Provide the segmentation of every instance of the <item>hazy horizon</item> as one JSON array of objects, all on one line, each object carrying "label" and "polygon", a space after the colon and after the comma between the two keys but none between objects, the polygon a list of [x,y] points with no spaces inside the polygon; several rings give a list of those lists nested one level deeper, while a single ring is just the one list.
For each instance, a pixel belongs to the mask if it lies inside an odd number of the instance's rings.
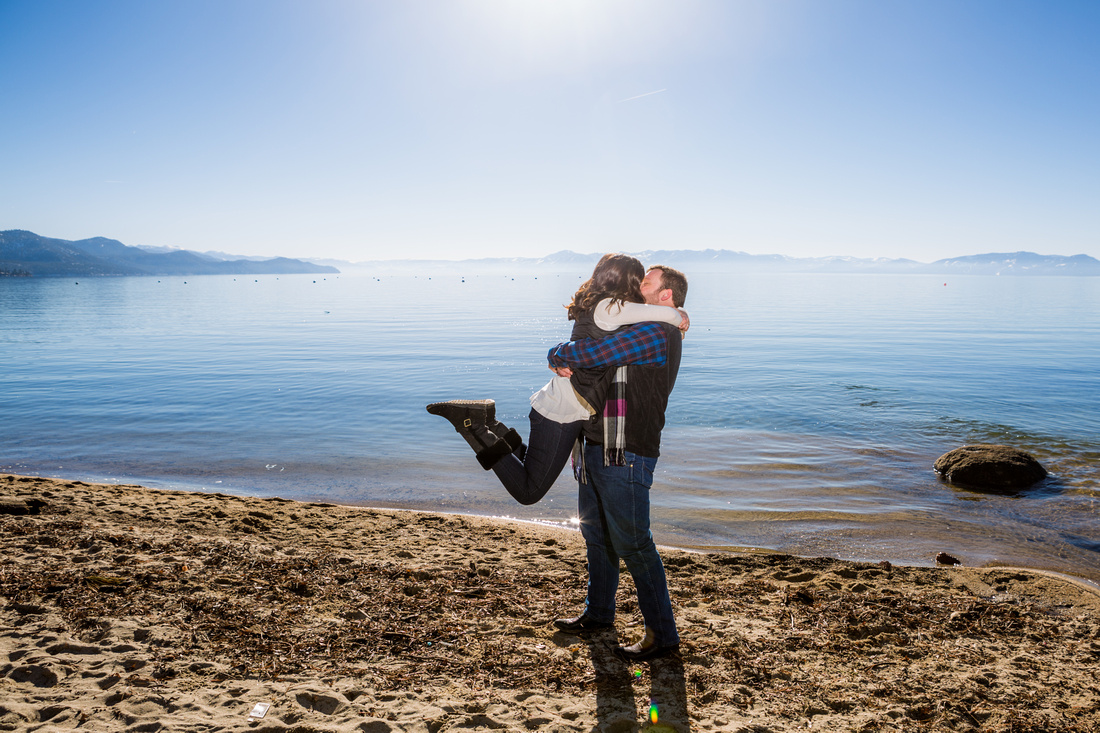
[{"label": "hazy horizon", "polygon": [[[1058,253],[1043,253],[1021,250],[1014,252],[977,252],[947,256],[933,260],[918,260],[902,257],[878,257],[872,256],[858,257],[851,255],[835,254],[805,255],[797,256],[776,252],[747,253],[743,251],[714,248],[706,249],[671,249],[664,248],[633,251],[617,250],[625,254],[634,255],[661,252],[704,253],[710,251],[721,251],[756,257],[779,257],[789,259],[837,259],[901,261],[909,261],[928,264],[947,259],[954,259],[992,255],[1033,254],[1042,257],[1061,257],[1090,256],[1083,253],[1066,254]],[[573,250],[560,250],[552,253],[517,256],[513,258],[503,256],[465,257],[456,258],[440,257],[376,258],[368,260],[345,260],[334,258],[304,256],[297,258],[321,261],[346,262],[354,265],[360,262],[415,261],[459,261],[489,259],[545,259],[563,253],[575,254],[584,257],[599,257],[606,253],[602,251],[580,252]]]},{"label": "hazy horizon", "polygon": [[[224,260],[248,259],[261,260],[283,257],[311,262],[355,266],[392,262],[397,263],[458,263],[468,261],[493,260],[539,260],[552,259],[559,255],[571,255],[594,260],[607,252],[602,250],[590,251],[581,251],[566,249],[545,253],[530,253],[514,256],[495,256],[377,257],[369,259],[350,260],[341,258],[310,255],[260,255],[214,250],[194,250],[176,247],[151,246],[121,242],[119,243],[152,252],[188,251],[196,254]],[[615,250],[623,253],[640,257],[644,260],[652,255],[664,253],[693,254],[703,254],[709,252],[726,253],[764,259],[777,257],[792,261],[805,260],[846,260],[884,262],[909,262],[926,265],[945,260],[955,260],[975,257],[994,256],[1033,255],[1040,257],[1092,257],[1083,253],[1036,252],[1028,250],[993,252],[976,252],[951,255],[933,260],[918,260],[902,257],[867,256],[863,257],[840,254],[803,255],[797,256],[779,252],[750,253],[745,251],[720,248],[690,249],[655,249],[642,250]],[[82,240],[104,239],[120,241],[112,237],[97,235]],[[61,239],[36,232],[31,233],[51,239]]]}]

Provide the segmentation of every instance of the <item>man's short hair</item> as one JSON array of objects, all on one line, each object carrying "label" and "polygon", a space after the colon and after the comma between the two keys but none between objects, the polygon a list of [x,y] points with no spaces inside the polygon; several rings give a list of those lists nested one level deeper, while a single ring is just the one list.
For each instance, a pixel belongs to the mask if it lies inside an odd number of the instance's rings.
[{"label": "man's short hair", "polygon": [[688,282],[686,276],[679,270],[663,265],[653,265],[648,268],[648,271],[656,270],[660,270],[662,274],[661,281],[662,285],[661,289],[669,289],[672,291],[673,303],[677,308],[682,308],[685,302],[688,289]]}]

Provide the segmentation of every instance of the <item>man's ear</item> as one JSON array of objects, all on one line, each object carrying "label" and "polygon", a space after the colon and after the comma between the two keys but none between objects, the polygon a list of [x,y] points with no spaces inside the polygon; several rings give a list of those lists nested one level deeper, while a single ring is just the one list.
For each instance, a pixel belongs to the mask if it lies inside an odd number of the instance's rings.
[{"label": "man's ear", "polygon": [[658,299],[661,304],[670,306],[673,305],[673,293],[670,288],[666,288],[659,291],[658,295]]}]

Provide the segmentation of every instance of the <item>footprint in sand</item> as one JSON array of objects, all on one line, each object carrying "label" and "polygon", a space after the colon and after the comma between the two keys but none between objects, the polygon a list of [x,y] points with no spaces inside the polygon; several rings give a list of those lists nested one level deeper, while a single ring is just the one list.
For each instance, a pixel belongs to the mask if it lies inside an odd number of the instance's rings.
[{"label": "footprint in sand", "polygon": [[773,578],[784,582],[797,583],[804,583],[815,579],[818,574],[811,572],[797,572],[789,573],[783,569],[773,574]]}]

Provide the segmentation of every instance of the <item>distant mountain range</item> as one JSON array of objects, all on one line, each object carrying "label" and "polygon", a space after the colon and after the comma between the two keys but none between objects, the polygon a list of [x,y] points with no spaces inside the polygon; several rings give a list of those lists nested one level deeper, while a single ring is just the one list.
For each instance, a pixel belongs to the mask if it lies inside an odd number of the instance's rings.
[{"label": "distant mountain range", "polygon": [[[704,250],[662,250],[631,253],[647,265],[663,264],[683,270],[690,275],[694,272],[857,273],[881,274],[978,275],[1037,275],[1100,276],[1100,261],[1086,255],[1067,256],[1038,254],[1027,252],[985,254],[945,259],[928,264],[906,259],[834,257],[800,258],[777,255],[755,255],[737,251],[708,249]],[[384,260],[366,262],[316,261],[339,266],[342,271],[383,271],[389,273],[427,274],[434,272],[506,272],[533,269],[544,272],[587,274],[603,254],[580,254],[570,251],[562,251],[542,258],[494,258],[463,260]]]},{"label": "distant mountain range", "polygon": [[185,250],[149,249],[125,245],[115,240],[99,237],[75,241],[48,238],[23,230],[0,231],[0,276],[60,277],[85,276],[161,275],[252,274],[339,273],[337,268],[296,259],[281,258],[263,259],[221,259]]},{"label": "distant mountain range", "polygon": [[[456,260],[379,260],[359,262],[319,259],[259,258],[158,247],[127,246],[115,240],[99,237],[76,241],[51,239],[23,230],[0,231],[0,276],[186,275],[217,274],[317,274],[347,272],[384,272],[390,274],[413,274],[536,271],[583,275],[590,271],[603,253],[583,254],[565,250],[540,258],[491,258]],[[734,250],[656,250],[631,253],[647,264],[665,264],[688,272],[747,272],[834,273],[1025,276],[1029,275],[1100,276],[1100,260],[1084,255],[1041,255],[1029,252],[993,253],[944,259],[928,264],[906,259],[833,257],[798,258],[779,255],[754,255]]]}]

